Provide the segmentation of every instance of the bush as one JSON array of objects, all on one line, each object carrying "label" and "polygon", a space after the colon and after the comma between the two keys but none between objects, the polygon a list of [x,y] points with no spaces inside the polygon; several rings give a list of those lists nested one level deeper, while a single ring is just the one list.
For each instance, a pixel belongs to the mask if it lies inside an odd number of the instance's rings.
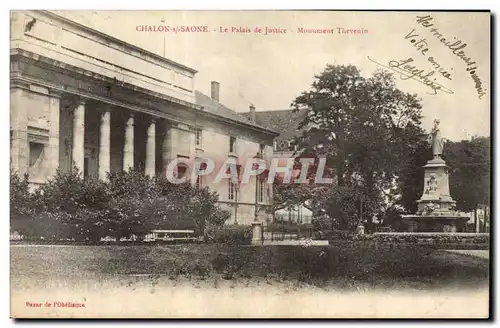
[{"label": "bush", "polygon": [[312,224],[299,224],[291,223],[287,221],[283,221],[285,222],[276,222],[268,224],[265,231],[272,232],[297,233],[301,232],[302,231],[309,231],[314,228]]},{"label": "bush", "polygon": [[30,210],[31,208],[30,204],[32,199],[29,190],[28,176],[26,175],[22,178],[17,175],[17,173],[11,172],[10,177],[10,214],[12,219],[16,219],[27,218],[32,214]]},{"label": "bush", "polygon": [[217,206],[218,195],[207,188],[198,188],[188,183],[178,185],[170,183],[163,178],[150,178],[139,170],[109,174],[106,182],[95,178],[84,178],[76,168],[67,174],[59,170],[53,177],[33,193],[29,192],[28,178],[21,179],[15,173],[11,173],[10,197],[11,209],[11,229],[31,239],[38,239],[42,237],[47,240],[73,239],[71,240],[98,242],[102,237],[111,236],[118,240],[123,237],[137,236],[140,240],[151,229],[193,229],[199,235],[203,234],[206,225],[221,226],[231,215]]},{"label": "bush", "polygon": [[357,235],[352,239],[355,241],[370,241],[374,247],[383,247],[422,246],[431,248],[468,249],[466,248],[483,249],[489,249],[490,238],[489,234],[485,234],[467,233],[463,234],[445,233],[395,233],[379,233],[368,235]]},{"label": "bush", "polygon": [[325,238],[328,240],[352,240],[355,236],[355,232],[351,231],[341,230],[335,230],[331,231],[327,231],[326,234]]},{"label": "bush", "polygon": [[209,225],[205,230],[205,241],[215,243],[227,244],[236,245],[247,245],[251,244],[252,234],[252,227],[244,225],[235,225],[221,226]]}]

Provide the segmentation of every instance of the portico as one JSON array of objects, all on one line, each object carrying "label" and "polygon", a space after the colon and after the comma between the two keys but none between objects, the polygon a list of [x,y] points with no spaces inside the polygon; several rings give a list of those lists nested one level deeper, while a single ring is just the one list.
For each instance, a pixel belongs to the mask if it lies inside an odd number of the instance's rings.
[{"label": "portico", "polygon": [[[175,158],[192,163],[204,158],[223,162],[230,156],[242,161],[258,152],[268,159],[272,157],[272,145],[277,133],[248,120],[220,103],[217,81],[211,83],[211,96],[207,96],[194,89],[195,70],[49,11],[11,11],[10,77],[11,103],[11,168],[20,175],[28,174],[31,186],[35,187],[44,183],[59,171],[70,172],[75,166],[84,177],[106,178],[108,174],[136,168],[151,176],[166,175],[168,166]],[[271,192],[261,192],[258,209],[255,205],[256,180],[238,187],[238,192],[234,193],[235,186],[224,183],[214,183],[212,177],[205,176],[193,182],[202,187],[209,186],[211,190],[219,194],[219,201],[224,208],[234,206],[232,223],[253,222],[257,216],[263,222],[267,214],[261,209],[269,205]],[[186,167],[177,167],[177,173],[187,172]]]},{"label": "portico", "polygon": [[[102,103],[91,99],[68,97],[63,96],[61,101],[60,114],[59,167],[67,172],[74,166],[85,176],[94,176],[102,179],[106,178],[108,172],[115,172],[137,168],[152,176],[162,173],[162,165],[156,165],[157,156],[160,161],[169,156],[161,154],[163,147],[156,148],[156,135],[164,136],[168,121],[155,116]],[[171,140],[163,138],[160,144],[168,144]],[[169,147],[164,147],[167,152]]]},{"label": "portico", "polygon": [[[193,78],[197,71],[83,26],[47,11],[30,11],[12,13],[11,64],[11,168],[22,175],[28,172],[30,181],[34,185],[42,184],[59,169],[68,173],[74,166],[85,176],[93,176],[104,179],[108,173],[137,168],[152,176],[164,173],[169,160],[179,153],[186,157],[194,157],[195,126],[201,107],[194,104]],[[101,58],[94,57],[95,52],[101,54]]]},{"label": "portico", "polygon": [[[162,173],[172,155],[172,136],[177,134],[167,131],[176,128],[176,123],[164,118],[79,96],[50,89],[46,90],[48,94],[33,92],[33,85],[18,84],[12,87],[12,95],[22,94],[17,104],[13,105],[13,114],[20,108],[32,108],[29,97],[37,102],[45,100],[49,102],[49,117],[41,116],[46,119],[36,119],[28,114],[20,120],[18,115],[12,115],[12,122],[11,139],[12,156],[11,168],[21,174],[28,173],[30,177],[30,182],[35,185],[43,183],[60,168],[64,172],[68,172],[75,166],[85,177],[92,176],[104,179],[108,172],[116,172],[133,168],[140,169],[150,176],[155,176]],[[189,131],[181,130],[189,135]]]}]

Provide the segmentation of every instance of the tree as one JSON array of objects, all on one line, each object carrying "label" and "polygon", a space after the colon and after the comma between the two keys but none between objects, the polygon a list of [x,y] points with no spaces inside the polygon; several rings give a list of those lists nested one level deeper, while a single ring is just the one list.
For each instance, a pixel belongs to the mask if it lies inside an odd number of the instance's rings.
[{"label": "tree", "polygon": [[402,161],[396,182],[397,186],[392,192],[393,195],[399,195],[399,198],[396,203],[404,208],[404,213],[415,213],[417,210],[417,202],[422,196],[424,184],[424,170],[423,166],[432,158],[431,150],[426,140],[426,137],[423,131],[415,131],[415,137],[413,142],[409,142],[406,155]]},{"label": "tree", "polygon": [[[360,199],[369,200],[364,208],[368,224],[368,230],[372,229],[371,216],[378,211],[383,204],[382,192],[393,186],[401,168],[400,164],[408,157],[408,144],[415,140],[415,134],[420,131],[421,117],[421,106],[420,101],[415,94],[404,93],[396,87],[394,77],[385,71],[378,71],[368,78],[363,77],[355,66],[338,66],[328,65],[324,72],[315,77],[311,90],[302,93],[292,104],[296,111],[306,108],[309,112],[298,128],[306,128],[297,141],[301,149],[314,150],[319,157],[325,157],[335,175],[337,188],[330,188],[331,197],[322,206],[330,216],[337,216],[348,208],[342,204],[341,200],[352,201],[352,194],[355,189]],[[353,226],[340,218],[341,227]],[[343,217],[353,219],[352,215],[346,213]],[[335,197],[340,201],[334,202]]]},{"label": "tree", "polygon": [[464,140],[457,142],[450,142],[445,146],[443,156],[450,168],[449,182],[450,184],[450,193],[456,202],[456,209],[466,212],[474,211],[477,226],[477,209],[481,207],[489,207],[490,191],[490,137],[475,137],[470,140]]}]

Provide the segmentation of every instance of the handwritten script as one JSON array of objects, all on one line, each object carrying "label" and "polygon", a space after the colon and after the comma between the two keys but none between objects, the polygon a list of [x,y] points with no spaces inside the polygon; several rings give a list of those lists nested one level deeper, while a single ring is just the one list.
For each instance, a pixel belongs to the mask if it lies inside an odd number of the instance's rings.
[{"label": "handwritten script", "polygon": [[434,23],[434,18],[430,15],[426,15],[424,16],[417,16],[416,22],[430,31],[435,38],[442,44],[450,50],[450,51],[464,62],[466,66],[466,70],[475,84],[475,86],[479,99],[482,99],[485,94],[486,96],[486,91],[483,87],[483,83],[477,74],[477,69],[476,62],[472,58],[468,56],[464,50],[468,46],[465,42],[455,37],[451,38],[444,36],[437,28]]},{"label": "handwritten script", "polygon": [[425,70],[420,68],[414,64],[414,58],[409,58],[401,60],[392,60],[386,65],[380,63],[376,61],[368,56],[367,58],[371,61],[380,66],[390,70],[400,75],[401,80],[405,80],[412,79],[430,88],[433,91],[427,93],[435,96],[439,91],[450,94],[453,94],[454,92],[448,88],[437,82],[436,73],[434,70]]}]

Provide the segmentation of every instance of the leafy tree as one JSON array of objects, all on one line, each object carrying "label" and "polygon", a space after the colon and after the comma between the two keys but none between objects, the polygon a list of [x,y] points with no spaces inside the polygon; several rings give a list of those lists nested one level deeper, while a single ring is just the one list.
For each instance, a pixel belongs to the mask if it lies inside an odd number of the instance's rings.
[{"label": "leafy tree", "polygon": [[[328,184],[324,184],[320,185],[315,183],[319,160],[314,151],[304,151],[294,159],[295,160],[292,179],[297,178],[302,175],[303,165],[300,160],[306,158],[309,162],[308,169],[305,175],[305,183],[296,183],[292,180],[288,183],[284,183],[284,173],[276,174],[273,184],[273,213],[280,209],[292,207],[297,205],[301,205],[310,210],[316,216],[324,214],[324,210],[319,205],[324,196],[328,194],[327,190],[333,187]],[[322,176],[325,178],[332,178],[332,171],[327,169]]]},{"label": "leafy tree", "polygon": [[[448,142],[445,147],[443,156],[450,168],[449,182],[450,184],[450,193],[452,197],[456,202],[456,208],[461,211],[468,212],[474,211],[476,224],[477,224],[477,208],[483,207],[487,212],[489,208],[490,190],[490,137],[475,137],[470,140],[464,140],[457,142]],[[485,224],[484,222],[480,230],[484,230]]]},{"label": "leafy tree", "polygon": [[[450,194],[455,201],[458,210],[466,212],[475,211],[479,206],[489,206],[490,174],[490,137],[475,137],[470,140],[464,140],[456,142],[449,141],[445,144],[443,158],[450,168],[449,175]],[[423,133],[414,143],[410,144],[409,156],[402,164],[396,192],[402,196],[397,203],[404,207],[406,213],[414,213],[417,209],[416,201],[421,197],[423,190],[424,170],[423,166],[432,158],[430,148]]]},{"label": "leafy tree", "polygon": [[416,201],[421,198],[424,186],[424,170],[423,166],[432,158],[432,154],[423,131],[415,132],[414,141],[408,144],[407,154],[401,162],[400,170],[396,182],[396,188],[392,192],[393,195],[399,195],[399,198],[396,203],[404,208],[406,213],[415,213],[417,210],[417,205]]},{"label": "leafy tree", "polygon": [[[400,165],[408,156],[408,143],[415,140],[415,134],[420,131],[421,111],[420,101],[416,95],[403,92],[396,87],[394,77],[385,71],[378,71],[368,78],[363,77],[355,66],[338,66],[328,65],[323,73],[316,76],[310,90],[302,93],[292,104],[296,111],[307,108],[309,113],[300,124],[299,129],[306,128],[297,141],[301,149],[314,150],[318,157],[325,157],[335,175],[336,188],[330,188],[330,197],[326,197],[326,202],[320,205],[330,217],[336,217],[342,229],[354,226],[348,220],[357,220],[347,205],[352,204],[354,192],[361,199],[368,200],[363,208],[368,222],[368,229],[371,230],[371,218],[383,205],[383,191],[392,187],[401,169]],[[343,199],[350,204],[342,204]]]}]

